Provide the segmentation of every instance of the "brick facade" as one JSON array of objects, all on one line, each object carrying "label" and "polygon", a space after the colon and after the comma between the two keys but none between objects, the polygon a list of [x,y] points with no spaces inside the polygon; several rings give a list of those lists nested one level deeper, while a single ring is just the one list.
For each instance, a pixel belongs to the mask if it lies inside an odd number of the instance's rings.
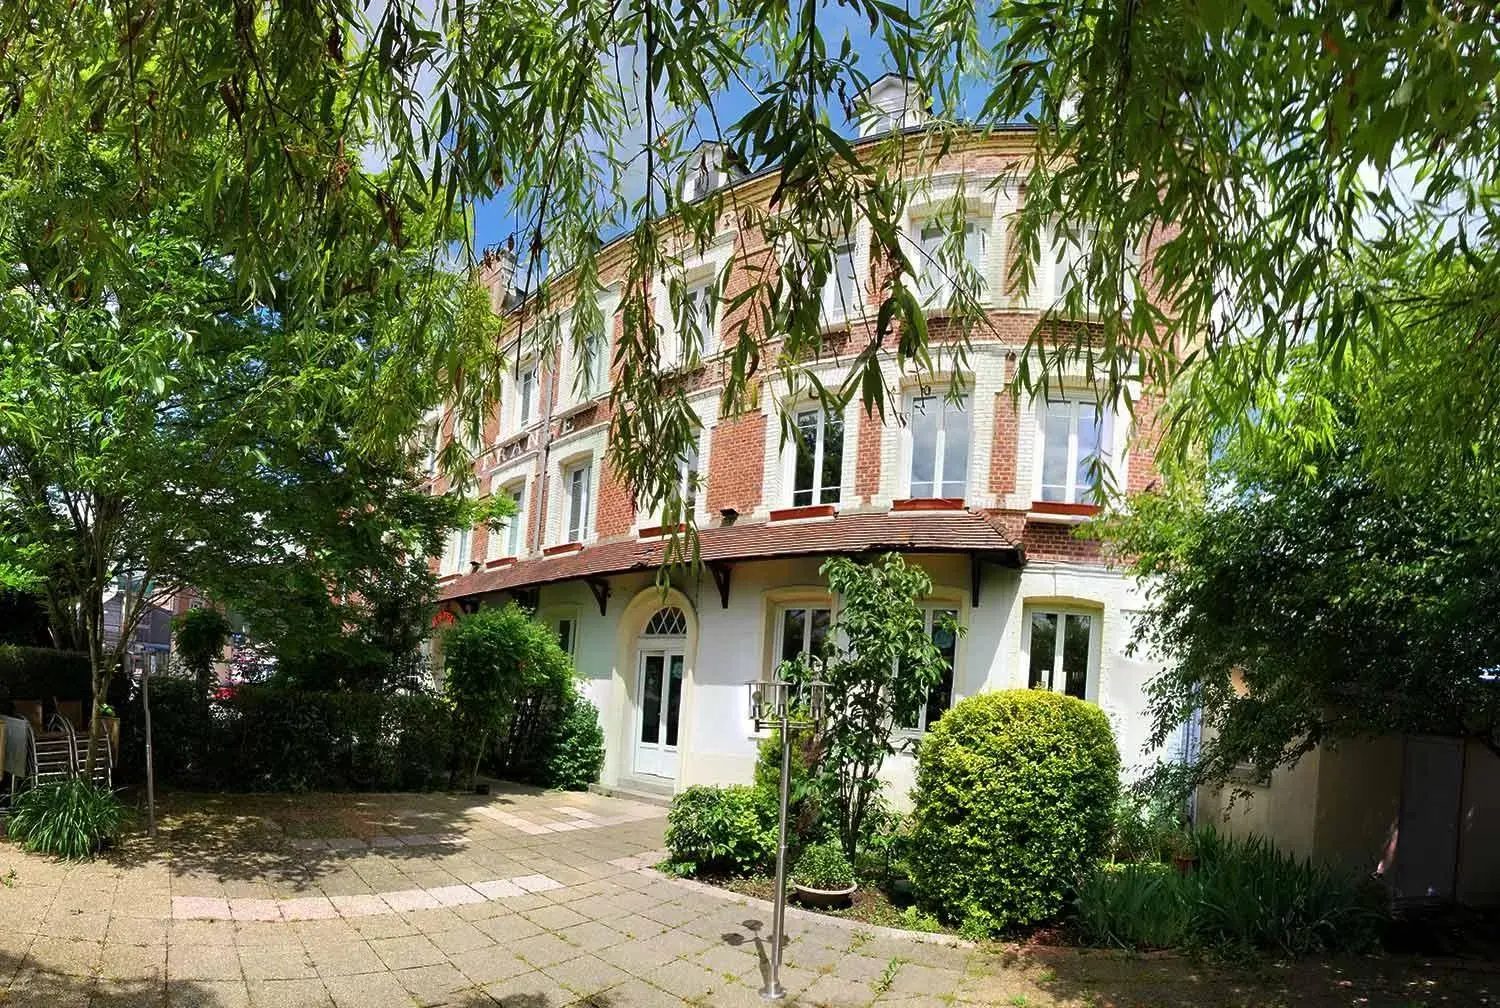
[{"label": "brick facade", "polygon": [[[1023,349],[1039,322],[1039,311],[1017,299],[1012,277],[1017,252],[1014,229],[1006,225],[984,270],[995,293],[989,319],[969,337],[975,348],[960,379],[971,386],[974,415],[985,429],[971,433],[967,505],[987,511],[1034,560],[1099,563],[1098,545],[1074,536],[1076,526],[1035,516],[1031,500],[1036,470],[1037,413],[1032,405],[1012,393]],[[737,183],[722,218],[723,237],[705,259],[727,278],[718,325],[718,350],[732,351],[742,334],[757,343],[749,408],[740,416],[720,416],[712,405],[700,409],[705,428],[706,484],[699,521],[706,526],[718,524],[725,508],[739,512],[739,521],[764,520],[768,511],[789,503],[779,470],[777,403],[770,401],[777,371],[767,365],[783,348],[760,329],[763,307],[738,296],[779,267],[779,257],[749,220],[761,212],[775,179],[759,176]],[[502,430],[503,408],[487,419],[484,450],[478,462],[482,488],[496,491],[520,478],[527,479],[526,554],[535,555],[557,542],[562,519],[551,512],[562,506],[561,464],[586,457],[593,463],[592,543],[631,538],[642,524],[629,491],[606,457],[611,406],[607,398],[578,408],[565,405],[574,397],[553,355],[544,361],[536,392],[538,421],[525,452],[500,450],[520,439],[519,432]],[[912,375],[887,375],[891,396],[884,419],[856,406],[846,415],[844,508],[879,508],[904,495],[905,435],[899,426]],[[922,162],[923,151],[913,152],[913,164],[937,174],[965,173],[974,180],[966,190],[977,199],[992,179],[1012,172],[1026,155],[1026,138],[1020,134],[983,140]],[[874,315],[889,269],[868,246],[862,285],[868,300],[849,324],[826,333],[817,366],[842,368],[874,339]],[[1127,448],[1125,488],[1133,493],[1148,488],[1157,475],[1154,456],[1161,396],[1138,392]],[[693,402],[717,403],[730,363],[726,351],[676,378]],[[601,251],[598,276],[607,288],[624,280],[628,244],[624,240]],[[476,530],[472,556],[484,561],[498,557],[485,530]],[[936,314],[930,322],[933,347],[952,342],[947,322]],[[1002,187],[994,198],[994,213],[1020,205],[1016,189]],[[618,311],[610,323],[610,360],[622,336],[623,321]],[[646,312],[658,313],[657,291],[648,291]],[[1165,228],[1149,237],[1152,250],[1171,234]],[[567,303],[566,277],[553,301]],[[944,368],[950,354],[934,354]],[[504,276],[488,268],[485,280]]]}]

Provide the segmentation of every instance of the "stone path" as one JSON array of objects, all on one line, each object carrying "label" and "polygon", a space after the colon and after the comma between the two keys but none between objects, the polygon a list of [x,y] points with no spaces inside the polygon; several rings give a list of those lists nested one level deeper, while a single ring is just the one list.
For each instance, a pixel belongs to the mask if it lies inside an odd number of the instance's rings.
[{"label": "stone path", "polygon": [[[513,792],[492,796],[333,796],[173,799],[156,845],[137,838],[107,860],[70,866],[0,848],[0,1006],[204,1006],[208,1008],[406,1008],[443,1005],[458,1008],[671,1008],[761,1005],[771,917],[765,904],[656,873],[664,825],[660,808],[595,796]],[[1256,1005],[1300,1002],[1264,999],[1261,987],[1217,979],[1195,965],[1187,988],[1153,980],[1162,968],[1111,953],[1040,956],[885,931],[792,910],[782,978],[791,1004],[807,1006],[1120,1006]]]}]

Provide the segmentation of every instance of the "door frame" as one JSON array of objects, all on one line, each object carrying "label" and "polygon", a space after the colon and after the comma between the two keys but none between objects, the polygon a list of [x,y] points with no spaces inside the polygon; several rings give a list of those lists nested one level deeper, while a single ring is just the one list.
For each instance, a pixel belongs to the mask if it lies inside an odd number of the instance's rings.
[{"label": "door frame", "polygon": [[[678,588],[663,589],[647,581],[621,610],[617,627],[612,693],[618,699],[611,703],[611,712],[606,719],[606,758],[601,780],[613,784],[620,784],[634,778],[634,748],[638,730],[639,654],[642,644],[642,633],[650,619],[661,607],[674,606],[682,610],[686,621],[686,634],[675,637],[647,638],[647,649],[666,641],[681,647],[684,661],[682,695],[680,700],[677,776],[669,781],[673,791],[679,790],[685,783],[684,768],[691,763],[692,735],[696,703],[696,656],[700,634],[699,614],[691,599]],[[669,778],[650,778],[667,783]]]},{"label": "door frame", "polygon": [[[680,764],[683,736],[683,695],[686,677],[686,657],[685,638],[680,636],[654,638],[640,637],[636,651],[637,657],[636,688],[633,699],[632,748],[630,755],[630,770],[633,775],[646,776],[675,781]],[[641,738],[645,723],[644,694],[647,661],[655,655],[662,658],[662,681],[658,716],[658,742],[646,743]],[[680,683],[677,708],[677,743],[669,745],[666,740],[670,699],[671,666],[673,657],[680,659],[682,667],[682,679]],[[654,746],[658,761],[663,760],[669,749],[673,765],[673,774],[661,774],[641,769],[641,746]]]}]

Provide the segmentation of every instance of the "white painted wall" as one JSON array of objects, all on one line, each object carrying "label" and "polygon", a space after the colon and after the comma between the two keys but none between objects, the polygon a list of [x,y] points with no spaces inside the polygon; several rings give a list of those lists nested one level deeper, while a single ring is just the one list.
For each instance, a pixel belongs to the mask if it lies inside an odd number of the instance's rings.
[{"label": "white painted wall", "polygon": [[[956,700],[986,691],[1027,686],[1025,643],[1026,606],[1061,600],[1093,606],[1099,614],[1095,660],[1090,679],[1090,698],[1101,705],[1114,727],[1126,773],[1145,764],[1149,724],[1144,711],[1144,686],[1159,666],[1141,656],[1126,656],[1132,613],[1144,604],[1139,592],[1122,576],[1091,565],[1034,562],[1022,571],[986,565],[978,608],[971,605],[968,558],[960,556],[917,557],[935,578],[934,597],[956,604],[966,631],[959,644],[954,689]],[[770,611],[784,594],[827,591],[819,570],[823,557],[743,563],[733,568],[729,609],[722,608],[716,586],[706,570],[700,580],[678,574],[669,600],[688,611],[690,626],[682,711],[678,789],[694,784],[731,784],[751,781],[758,739],[749,722],[745,684],[769,672],[774,641]],[[603,781],[613,784],[631,776],[634,732],[635,652],[637,635],[662,600],[651,574],[614,577],[606,614],[601,616],[592,592],[580,582],[542,588],[539,614],[549,621],[562,612],[579,618],[575,662],[586,693],[601,710],[607,750]],[[914,758],[899,754],[889,758],[883,773],[892,802],[904,808],[914,777]]]}]

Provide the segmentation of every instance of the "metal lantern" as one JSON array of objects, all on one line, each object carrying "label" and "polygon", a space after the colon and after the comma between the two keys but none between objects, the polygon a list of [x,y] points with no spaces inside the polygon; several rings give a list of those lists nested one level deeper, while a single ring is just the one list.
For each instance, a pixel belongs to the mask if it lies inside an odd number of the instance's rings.
[{"label": "metal lantern", "polygon": [[770,681],[755,681],[747,684],[750,716],[757,730],[780,729],[782,750],[779,802],[778,840],[771,948],[768,956],[770,971],[761,996],[768,1000],[780,1000],[786,996],[779,979],[782,951],[786,894],[786,867],[791,745],[791,729],[795,727],[816,727],[822,723],[826,710],[827,684],[818,680],[802,683],[779,679]]}]

